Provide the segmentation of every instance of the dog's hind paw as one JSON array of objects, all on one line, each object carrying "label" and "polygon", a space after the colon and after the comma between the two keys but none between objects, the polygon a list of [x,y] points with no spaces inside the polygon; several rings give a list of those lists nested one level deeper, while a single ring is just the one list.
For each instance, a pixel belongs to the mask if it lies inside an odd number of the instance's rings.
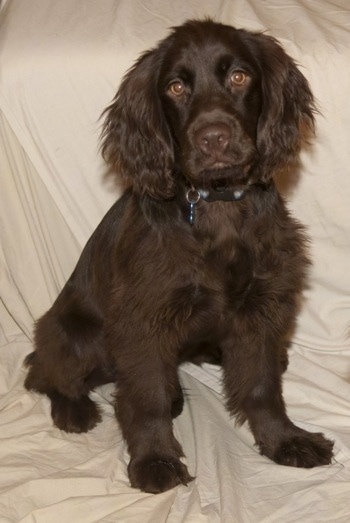
[{"label": "dog's hind paw", "polygon": [[60,429],[70,433],[81,433],[89,431],[97,425],[97,423],[101,421],[101,415],[97,406],[88,396],[83,396],[75,401],[56,393],[49,395],[51,402],[51,413],[54,424]]}]

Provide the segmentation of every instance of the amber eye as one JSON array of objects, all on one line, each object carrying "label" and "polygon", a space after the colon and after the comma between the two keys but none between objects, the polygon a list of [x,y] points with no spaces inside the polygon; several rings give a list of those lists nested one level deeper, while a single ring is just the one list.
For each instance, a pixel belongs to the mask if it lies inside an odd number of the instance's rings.
[{"label": "amber eye", "polygon": [[182,96],[185,91],[185,87],[183,83],[180,81],[175,81],[171,83],[168,88],[168,92],[174,96],[178,97]]},{"label": "amber eye", "polygon": [[230,81],[233,86],[241,86],[245,85],[248,79],[248,78],[247,74],[242,71],[235,71],[231,74]]}]

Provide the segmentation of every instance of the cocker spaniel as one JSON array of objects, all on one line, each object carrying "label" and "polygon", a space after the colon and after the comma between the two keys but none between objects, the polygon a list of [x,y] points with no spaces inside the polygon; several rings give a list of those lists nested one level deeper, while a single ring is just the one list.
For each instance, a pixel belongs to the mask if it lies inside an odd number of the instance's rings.
[{"label": "cocker spaniel", "polygon": [[172,419],[181,413],[184,400],[177,367],[184,361],[221,363],[223,370],[223,383],[228,411],[241,423],[247,421],[261,453],[280,464],[301,467],[324,465],[331,462],[333,443],[319,433],[310,433],[294,425],[288,418],[282,394],[281,376],[287,365],[287,345],[292,332],[309,262],[303,227],[291,217],[272,179],[278,172],[295,163],[306,132],[314,127],[315,102],[307,81],[276,40],[265,35],[235,28],[208,20],[193,20],[175,28],[157,47],[143,54],[125,77],[112,104],[106,109],[102,148],[103,156],[126,186],[124,194],[107,213],[85,247],[75,269],[50,310],[35,325],[35,351],[27,357],[26,388],[48,395],[51,401],[54,425],[68,432],[86,432],[102,420],[99,409],[88,393],[102,383],[115,382],[115,412],[130,453],[128,471],[131,485],[151,493],[161,492],[192,479],[182,459],[184,453],[172,430]]}]

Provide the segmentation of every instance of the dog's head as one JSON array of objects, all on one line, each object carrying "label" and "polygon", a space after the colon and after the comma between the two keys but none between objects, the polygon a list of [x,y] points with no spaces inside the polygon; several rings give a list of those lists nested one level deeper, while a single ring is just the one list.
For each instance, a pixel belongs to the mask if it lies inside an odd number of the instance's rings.
[{"label": "dog's head", "polygon": [[161,199],[174,197],[178,178],[183,177],[191,186],[202,187],[225,184],[231,186],[259,181],[266,181],[297,157],[305,131],[314,130],[314,100],[307,81],[276,40],[268,36],[237,29],[208,20],[188,22],[178,27],[154,49],[144,53],[125,77],[111,106],[107,108],[103,134],[102,152],[105,159],[128,184],[132,184],[135,190]]}]

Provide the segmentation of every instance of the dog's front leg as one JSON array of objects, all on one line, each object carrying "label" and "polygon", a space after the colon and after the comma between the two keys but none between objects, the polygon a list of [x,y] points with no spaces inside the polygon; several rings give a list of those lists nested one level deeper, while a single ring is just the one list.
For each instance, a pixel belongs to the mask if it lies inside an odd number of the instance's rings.
[{"label": "dog's front leg", "polygon": [[309,468],[316,466],[329,464],[332,458],[333,443],[319,433],[310,433],[294,425],[287,415],[282,394],[280,353],[279,344],[284,342],[269,333],[266,328],[256,329],[252,327],[253,323],[243,325],[241,320],[240,326],[231,339],[227,339],[223,347],[224,382],[226,391],[228,408],[232,414],[236,415],[238,422],[248,421],[256,442],[259,447],[261,453],[277,463],[284,465]]},{"label": "dog's front leg", "polygon": [[189,474],[187,468],[179,459],[184,455],[181,446],[173,434],[172,419],[174,415],[178,414],[179,406],[183,400],[181,388],[178,379],[176,365],[162,359],[161,350],[157,351],[154,346],[146,348],[145,344],[136,351],[128,350],[128,357],[121,357],[117,363],[117,374],[116,415],[121,427],[123,435],[127,443],[130,456],[128,470],[131,486],[138,488],[146,492],[156,493],[165,491],[179,484],[186,484],[193,479]]}]

